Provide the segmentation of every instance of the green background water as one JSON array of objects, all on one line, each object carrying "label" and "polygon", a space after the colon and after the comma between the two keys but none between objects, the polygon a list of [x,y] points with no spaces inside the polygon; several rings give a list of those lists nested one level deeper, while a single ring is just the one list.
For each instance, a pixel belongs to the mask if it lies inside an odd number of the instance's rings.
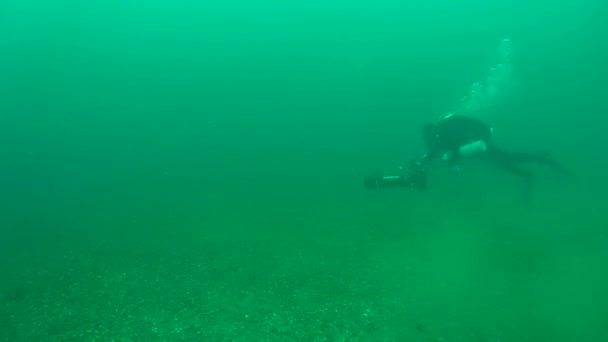
[{"label": "green background water", "polygon": [[[323,340],[470,341],[574,341],[606,339],[608,273],[605,138],[607,56],[605,15],[607,6],[603,1],[556,2],[402,1],[297,2],[261,1],[5,1],[0,4],[0,325],[1,341]],[[429,191],[422,193],[407,190],[369,193],[362,186],[362,178],[371,171],[391,170],[424,152],[419,126],[449,109],[498,62],[497,45],[505,37],[515,42],[516,93],[499,111],[485,119],[495,127],[496,141],[510,150],[549,151],[579,176],[567,181],[548,170],[531,166],[539,179],[530,211],[521,208],[519,180],[481,165],[468,165],[457,175],[438,168],[431,171]]]}]

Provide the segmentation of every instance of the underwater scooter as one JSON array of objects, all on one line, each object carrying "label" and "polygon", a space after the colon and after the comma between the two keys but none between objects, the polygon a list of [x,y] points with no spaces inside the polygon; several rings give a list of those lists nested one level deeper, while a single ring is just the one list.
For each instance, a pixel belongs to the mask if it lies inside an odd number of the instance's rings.
[{"label": "underwater scooter", "polygon": [[[395,174],[375,174],[367,176],[364,181],[365,187],[368,189],[393,188],[406,187],[412,187],[421,191],[426,189],[427,185],[427,177],[426,170],[419,164],[415,161],[412,160],[410,172],[407,174],[393,173]],[[458,152],[460,158],[474,158],[484,154],[487,150],[487,146],[484,140],[480,140],[461,147]],[[448,164],[453,156],[451,152],[448,152],[440,159]]]},{"label": "underwater scooter", "polygon": [[410,173],[406,174],[398,172],[391,174],[373,174],[366,177],[364,181],[365,187],[371,190],[383,188],[397,188],[412,187],[420,191],[426,189],[427,183],[427,177],[425,169],[416,165],[413,161]]}]

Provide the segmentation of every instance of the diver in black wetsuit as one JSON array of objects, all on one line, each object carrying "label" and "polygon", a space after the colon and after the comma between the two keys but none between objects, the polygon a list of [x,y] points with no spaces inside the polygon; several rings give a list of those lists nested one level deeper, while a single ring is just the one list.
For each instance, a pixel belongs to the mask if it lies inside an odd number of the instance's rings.
[{"label": "diver in black wetsuit", "polygon": [[423,130],[423,137],[429,148],[428,152],[420,158],[412,163],[412,169],[408,175],[402,176],[383,176],[373,175],[366,178],[365,185],[369,188],[392,187],[415,187],[421,190],[426,189],[426,167],[435,159],[441,156],[450,166],[457,168],[460,160],[466,157],[476,157],[489,163],[498,168],[522,178],[526,187],[526,201],[529,197],[531,188],[534,182],[534,175],[517,164],[524,163],[537,163],[546,165],[563,174],[568,175],[573,175],[561,166],[547,153],[535,153],[508,152],[491,143],[492,128],[483,121],[460,115],[449,115],[439,119],[438,121],[425,124]]}]

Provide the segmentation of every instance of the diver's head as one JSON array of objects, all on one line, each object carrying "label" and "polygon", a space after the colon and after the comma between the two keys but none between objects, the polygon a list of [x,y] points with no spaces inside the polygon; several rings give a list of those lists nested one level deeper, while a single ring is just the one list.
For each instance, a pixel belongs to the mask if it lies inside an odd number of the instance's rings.
[{"label": "diver's head", "polygon": [[424,124],[422,133],[424,142],[429,145],[431,145],[433,141],[436,137],[438,133],[438,122],[429,122],[429,123]]}]

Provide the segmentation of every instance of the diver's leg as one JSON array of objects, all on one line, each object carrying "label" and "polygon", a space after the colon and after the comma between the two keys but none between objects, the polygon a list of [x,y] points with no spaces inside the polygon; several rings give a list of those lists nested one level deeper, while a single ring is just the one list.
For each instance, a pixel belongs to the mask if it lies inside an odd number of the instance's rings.
[{"label": "diver's leg", "polygon": [[513,152],[507,152],[493,145],[488,145],[488,152],[493,153],[500,156],[501,162],[516,163],[536,163],[548,166],[560,173],[565,175],[572,176],[573,174],[562,166],[553,158],[547,152],[537,153]]},{"label": "diver's leg", "polygon": [[507,155],[511,162],[528,163],[542,163],[543,161],[540,154],[527,153],[523,152],[502,152]]},{"label": "diver's leg", "polygon": [[522,160],[516,158],[520,157],[523,159],[529,157],[528,155],[517,155],[505,151],[493,145],[488,145],[488,148],[486,152],[485,159],[492,165],[497,168],[519,177],[524,181],[524,199],[527,204],[530,200],[531,194],[535,179],[533,173],[520,167],[515,163]]},{"label": "diver's leg", "polygon": [[574,174],[565,168],[560,164],[547,152],[539,153],[540,159],[539,163],[546,165],[550,167],[556,171],[564,175],[569,176],[574,176]]},{"label": "diver's leg", "polygon": [[508,153],[508,157],[511,161],[515,163],[537,163],[543,165],[549,166],[554,170],[564,175],[573,176],[573,174],[562,166],[553,158],[546,152],[534,154],[532,153],[512,152]]}]

